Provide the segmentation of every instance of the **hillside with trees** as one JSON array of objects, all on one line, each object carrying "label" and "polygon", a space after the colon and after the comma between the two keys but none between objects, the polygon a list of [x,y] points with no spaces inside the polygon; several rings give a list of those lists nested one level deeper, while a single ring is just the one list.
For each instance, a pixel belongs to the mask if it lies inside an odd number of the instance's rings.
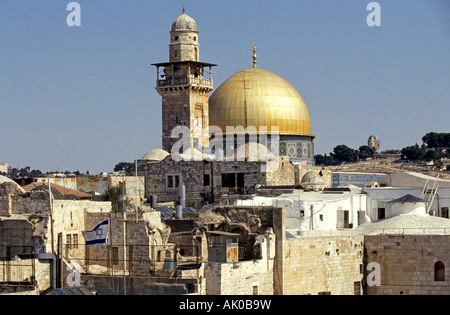
[{"label": "hillside with trees", "polygon": [[444,161],[450,158],[450,133],[444,133],[430,132],[422,137],[422,145],[416,144],[399,149],[392,149],[380,152],[381,155],[397,155],[401,158],[386,158],[377,160],[372,151],[367,145],[360,146],[358,150],[354,149],[342,144],[335,147],[331,153],[323,155],[319,154],[315,156],[316,165],[330,166],[336,170],[340,170],[353,168],[354,171],[364,171],[375,172],[375,167],[379,172],[386,173],[391,173],[397,171],[414,171],[424,173],[433,172],[435,177],[437,172],[441,176],[448,176],[450,169],[450,165],[445,166]]}]

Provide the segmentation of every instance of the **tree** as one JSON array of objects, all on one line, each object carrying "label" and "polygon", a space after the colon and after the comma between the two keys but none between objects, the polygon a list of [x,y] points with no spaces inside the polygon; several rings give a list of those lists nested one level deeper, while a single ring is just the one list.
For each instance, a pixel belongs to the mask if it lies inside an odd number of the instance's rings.
[{"label": "tree", "polygon": [[327,154],[323,155],[319,154],[315,156],[315,163],[318,165],[323,165],[327,166],[329,165],[333,165],[335,164],[334,160],[332,156],[327,156]]},{"label": "tree", "polygon": [[369,146],[365,145],[359,147],[359,158],[361,159],[365,159],[373,157],[374,152],[371,150]]},{"label": "tree", "polygon": [[406,159],[414,161],[422,160],[424,158],[426,151],[424,147],[419,147],[417,143],[413,146],[409,146],[402,149],[401,152],[406,158]]},{"label": "tree", "polygon": [[428,149],[425,154],[423,158],[427,161],[435,161],[440,160],[443,156],[444,158],[444,154],[442,150],[437,148],[435,149]]},{"label": "tree", "polygon": [[131,173],[134,168],[135,164],[133,163],[125,162],[121,162],[117,164],[116,164],[114,168],[114,172],[124,171],[128,174]]},{"label": "tree", "polygon": [[333,149],[333,153],[331,153],[331,155],[337,163],[338,162],[356,162],[358,158],[359,152],[356,150],[352,149],[345,145],[338,145]]},{"label": "tree", "polygon": [[450,133],[442,133],[430,132],[423,136],[422,139],[423,143],[427,145],[428,148],[445,148],[450,147]]},{"label": "tree", "polygon": [[422,138],[423,143],[426,144],[428,148],[432,148],[439,147],[439,137],[438,133],[434,132],[429,132],[431,133],[428,133],[424,136]]},{"label": "tree", "polygon": [[125,190],[123,186],[115,186],[108,189],[101,195],[101,199],[104,201],[110,201],[112,205],[112,211],[115,212],[122,212],[125,206],[125,211],[132,209],[132,205],[130,201],[125,194]]}]

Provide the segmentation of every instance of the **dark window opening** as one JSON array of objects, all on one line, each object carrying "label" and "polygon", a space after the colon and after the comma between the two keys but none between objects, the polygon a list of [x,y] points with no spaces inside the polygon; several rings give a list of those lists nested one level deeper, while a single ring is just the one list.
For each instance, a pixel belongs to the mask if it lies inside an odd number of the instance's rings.
[{"label": "dark window opening", "polygon": [[203,183],[204,181],[203,185],[206,186],[210,186],[210,174],[204,174],[204,178]]},{"label": "dark window opening", "polygon": [[232,188],[236,187],[235,177],[235,173],[223,173],[222,176],[222,187],[232,187]]},{"label": "dark window opening", "polygon": [[384,219],[385,217],[385,208],[378,208],[378,219]]},{"label": "dark window opening", "polygon": [[445,281],[445,265],[440,261],[439,261],[435,263],[435,281]]}]

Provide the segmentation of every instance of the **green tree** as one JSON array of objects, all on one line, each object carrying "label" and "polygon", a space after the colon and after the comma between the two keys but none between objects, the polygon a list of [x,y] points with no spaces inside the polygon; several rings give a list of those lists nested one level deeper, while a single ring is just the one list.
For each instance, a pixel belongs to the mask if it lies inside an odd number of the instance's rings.
[{"label": "green tree", "polygon": [[333,149],[333,153],[331,153],[331,155],[336,162],[356,162],[360,153],[356,150],[352,149],[345,145],[338,145]]},{"label": "green tree", "polygon": [[426,150],[424,147],[418,147],[420,146],[416,143],[414,146],[410,146],[406,147],[401,150],[402,155],[403,155],[409,160],[416,161],[423,160],[424,156],[425,156]]},{"label": "green tree", "polygon": [[365,145],[359,147],[359,158],[361,159],[365,159],[373,157],[373,152],[370,148],[369,146]]},{"label": "green tree", "polygon": [[437,148],[435,149],[428,149],[425,154],[423,158],[427,161],[435,161],[440,160],[443,156],[444,158],[444,154],[442,150],[442,149]]},{"label": "green tree", "polygon": [[125,211],[132,209],[132,205],[130,201],[126,196],[126,192],[123,186],[115,186],[108,189],[101,195],[101,199],[104,201],[110,201],[112,205],[112,211],[115,212],[122,212],[125,208]]},{"label": "green tree", "polygon": [[134,168],[135,164],[133,163],[125,162],[121,162],[117,164],[116,164],[114,168],[114,172],[124,171],[128,174],[132,172]]},{"label": "green tree", "polygon": [[315,163],[318,165],[325,165],[323,166],[333,165],[335,164],[334,160],[332,156],[329,156],[326,154],[323,155],[319,154],[315,156]]},{"label": "green tree", "polygon": [[427,145],[428,148],[446,148],[450,147],[450,133],[442,133],[430,132],[423,136],[422,139],[423,143]]}]

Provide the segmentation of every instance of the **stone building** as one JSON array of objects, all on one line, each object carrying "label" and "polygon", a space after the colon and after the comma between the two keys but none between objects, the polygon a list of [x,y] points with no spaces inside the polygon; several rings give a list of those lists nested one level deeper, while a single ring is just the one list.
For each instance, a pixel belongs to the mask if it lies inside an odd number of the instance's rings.
[{"label": "stone building", "polygon": [[[217,65],[199,61],[199,34],[196,21],[186,14],[184,11],[173,23],[170,33],[169,62],[152,64],[157,68],[156,90],[162,97],[162,149],[171,154],[181,130],[188,130],[182,137],[188,137],[186,145],[191,148],[207,148],[213,151],[224,150],[225,154],[239,148],[243,143],[256,142],[264,144],[276,155],[289,156],[291,161],[314,165],[314,153],[313,140],[315,136],[311,134],[311,123],[309,113],[305,103],[297,91],[286,80],[275,74],[257,66],[256,46],[254,44],[253,66],[232,76],[220,85],[216,91],[209,97],[213,89],[212,68]],[[185,129],[176,129],[178,127],[185,127]]]},{"label": "stone building", "polygon": [[[303,175],[302,167],[314,164],[314,150],[310,116],[305,103],[294,87],[281,77],[257,66],[256,48],[254,44],[253,67],[237,73],[221,84],[217,90],[209,97],[213,89],[212,68],[217,65],[199,61],[199,34],[196,21],[184,12],[174,21],[170,32],[169,61],[155,64],[157,70],[156,91],[162,96],[162,148],[149,151],[145,156],[137,161],[139,168],[139,175],[144,175],[146,179],[146,197],[155,196],[161,201],[178,201],[178,186],[182,185],[186,187],[187,202],[198,207],[216,202],[225,196],[253,194],[257,186],[277,186],[298,185]],[[256,152],[250,148],[256,143]]]},{"label": "stone building", "polygon": [[237,151],[236,158],[230,161],[224,160],[218,160],[214,155],[207,155],[194,148],[181,155],[172,155],[159,149],[153,150],[146,154],[142,160],[137,160],[140,174],[146,174],[146,196],[157,196],[158,202],[180,201],[179,189],[182,184],[186,187],[186,202],[200,209],[205,204],[210,204],[241,196],[255,194],[257,185],[272,186],[295,185],[295,166],[289,162],[288,157],[277,157],[272,160],[270,152],[262,144],[255,144],[257,151],[262,153],[255,158],[251,158],[248,153],[251,145],[247,144]]},{"label": "stone building", "polygon": [[[209,93],[213,90],[212,69],[216,65],[199,61],[199,35],[196,22],[185,13],[181,14],[172,24],[170,35],[169,56],[169,62],[152,64],[157,68],[156,90],[162,97],[162,149],[171,153],[172,148],[176,141],[172,136],[172,131],[179,126],[186,126],[190,132],[189,147],[206,146],[209,136],[203,132],[209,126],[208,103]],[[209,78],[205,69],[209,68]]]}]

